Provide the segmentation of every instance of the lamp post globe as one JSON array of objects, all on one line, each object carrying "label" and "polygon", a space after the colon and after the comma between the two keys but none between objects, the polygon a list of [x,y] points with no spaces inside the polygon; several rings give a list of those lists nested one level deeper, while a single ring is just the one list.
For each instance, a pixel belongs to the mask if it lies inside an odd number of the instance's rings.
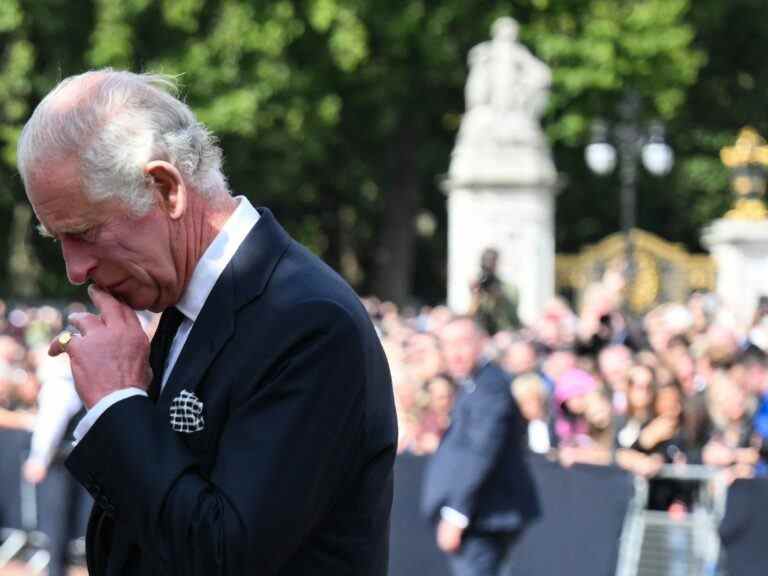
[{"label": "lamp post globe", "polygon": [[595,174],[602,176],[608,175],[614,170],[617,160],[617,152],[613,145],[607,142],[592,142],[585,147],[585,159],[588,166]]},{"label": "lamp post globe", "polygon": [[664,176],[670,172],[674,163],[674,154],[671,148],[666,142],[664,138],[664,127],[660,124],[656,123],[650,127],[648,140],[642,148],[641,156],[644,167],[652,174],[656,176]]}]

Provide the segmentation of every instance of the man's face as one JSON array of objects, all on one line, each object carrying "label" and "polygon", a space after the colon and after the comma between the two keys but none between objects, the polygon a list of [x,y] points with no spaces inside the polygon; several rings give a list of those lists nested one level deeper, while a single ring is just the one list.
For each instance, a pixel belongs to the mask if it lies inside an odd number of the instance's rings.
[{"label": "man's face", "polygon": [[632,365],[632,359],[630,351],[623,347],[616,346],[603,351],[598,360],[600,371],[608,383],[612,388],[621,390],[625,388],[629,371]]},{"label": "man's face", "polygon": [[472,372],[482,352],[482,338],[472,322],[468,320],[458,320],[447,325],[441,332],[441,343],[447,368],[452,377],[459,379],[467,378]]},{"label": "man's face", "polygon": [[179,278],[173,258],[173,244],[166,215],[157,205],[141,218],[134,217],[122,204],[115,200],[94,203],[86,197],[81,187],[77,161],[68,160],[51,162],[31,175],[27,183],[27,195],[40,223],[60,244],[70,283],[80,285],[90,281],[135,309],[161,310],[177,301],[180,295]]},{"label": "man's face", "polygon": [[532,345],[527,342],[515,342],[508,347],[503,359],[503,365],[506,370],[513,374],[521,374],[534,371],[536,368],[536,354]]}]

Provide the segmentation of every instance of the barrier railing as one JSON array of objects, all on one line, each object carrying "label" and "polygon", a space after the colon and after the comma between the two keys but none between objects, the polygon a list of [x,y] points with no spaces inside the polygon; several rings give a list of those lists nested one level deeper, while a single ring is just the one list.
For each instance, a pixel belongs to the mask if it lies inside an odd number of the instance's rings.
[{"label": "barrier railing", "polygon": [[[22,467],[28,453],[31,435],[28,431],[0,428],[0,450],[4,456],[0,460],[0,570],[16,559],[24,564],[26,574],[34,575],[43,573],[51,561],[51,552],[59,554],[62,548],[70,550],[69,557],[74,558],[84,553],[81,543],[84,536],[84,513],[88,503],[83,500],[80,511],[73,508],[84,492],[72,490],[73,484],[62,464],[54,464],[43,481],[37,485],[26,482],[22,475]],[[60,518],[62,513],[75,518]]]},{"label": "barrier railing", "polygon": [[[728,487],[716,469],[700,466],[666,466],[651,481],[617,468],[578,465],[568,468],[535,456],[530,463],[543,515],[530,524],[511,552],[506,576],[550,576],[554,574],[568,574],[572,576],[723,576],[763,576],[768,573],[768,548],[764,541],[768,528],[768,480],[738,480]],[[445,558],[436,546],[434,529],[418,513],[422,477],[428,458],[405,455],[397,460],[395,502],[393,507],[390,564],[390,576],[445,576],[449,574]],[[694,495],[687,508],[674,507],[670,510],[649,510],[649,498],[656,482],[681,482],[693,489]]]},{"label": "barrier railing", "polygon": [[[720,540],[718,534],[718,527],[723,516],[726,492],[722,477],[715,468],[693,465],[667,465],[651,480],[641,477],[634,477],[635,493],[627,514],[621,540],[617,576],[646,576],[689,575],[713,576],[724,573],[720,564]],[[686,483],[695,487],[696,496],[691,510],[649,510],[648,505],[651,483],[660,480]]]},{"label": "barrier railing", "polygon": [[[542,458],[533,457],[529,463],[543,514],[527,528],[512,551],[506,576],[548,576],[555,574],[594,576],[717,575],[754,576],[768,574],[768,548],[763,541],[768,530],[768,480],[737,481],[727,488],[716,470],[701,466],[666,466],[651,482],[618,468],[578,465],[568,468]],[[52,504],[66,497],[53,474],[46,492],[22,481],[21,466],[28,444],[28,434],[0,430],[0,536],[0,567],[21,553],[33,574],[44,568],[50,542],[41,529],[46,515],[58,513]],[[443,554],[436,548],[434,528],[420,516],[419,503],[427,458],[403,454],[396,462],[395,499],[392,514],[390,576],[440,576],[449,574]],[[696,485],[694,505],[682,514],[649,510],[648,502],[654,480],[677,481]],[[72,533],[69,540],[83,535]]]}]

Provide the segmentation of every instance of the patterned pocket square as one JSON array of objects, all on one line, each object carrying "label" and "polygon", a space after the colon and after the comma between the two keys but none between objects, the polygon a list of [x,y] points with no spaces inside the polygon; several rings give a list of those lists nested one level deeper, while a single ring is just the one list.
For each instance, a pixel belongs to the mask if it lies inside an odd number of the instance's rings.
[{"label": "patterned pocket square", "polygon": [[203,404],[194,394],[186,390],[182,390],[178,396],[173,399],[170,408],[170,421],[171,427],[174,431],[182,433],[192,433],[201,431],[204,427]]}]

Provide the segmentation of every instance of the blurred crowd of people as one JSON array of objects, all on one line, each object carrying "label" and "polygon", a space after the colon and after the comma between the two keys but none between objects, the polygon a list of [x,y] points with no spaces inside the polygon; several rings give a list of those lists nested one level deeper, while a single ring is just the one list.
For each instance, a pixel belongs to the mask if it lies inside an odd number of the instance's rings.
[{"label": "blurred crowd of people", "polygon": [[40,306],[9,306],[0,300],[0,427],[10,428],[33,429],[37,410],[41,383],[51,365],[47,352],[51,338],[62,330],[64,314],[83,309],[76,303],[64,308],[46,305]]},{"label": "blurred crowd of people", "polygon": [[[484,353],[511,375],[510,390],[525,421],[527,449],[557,459],[566,467],[575,463],[617,464],[637,474],[652,477],[666,464],[702,464],[719,468],[727,480],[768,474],[768,302],[761,301],[751,326],[738,328],[733,317],[711,293],[694,293],[686,303],[667,303],[636,319],[623,311],[624,285],[619,277],[610,274],[586,290],[577,312],[562,298],[554,298],[537,321],[526,327],[504,326],[477,316],[489,333]],[[451,407],[461,383],[452,381],[446,372],[438,333],[454,315],[444,306],[401,311],[393,304],[369,298],[365,303],[380,332],[390,361],[400,422],[399,451],[420,454],[434,453],[451,420]],[[680,494],[660,494],[655,503],[665,509]]]},{"label": "blurred crowd of people", "polygon": [[[686,303],[667,303],[634,320],[623,311],[623,282],[611,275],[586,289],[577,312],[562,298],[553,298],[538,321],[522,327],[514,314],[512,323],[501,322],[490,315],[487,306],[476,316],[489,333],[484,352],[512,376],[510,389],[525,420],[527,448],[557,459],[562,463],[619,464],[635,473],[651,477],[665,464],[704,464],[722,469],[728,479],[768,474],[768,300],[760,302],[752,326],[739,328],[714,294],[694,293]],[[434,453],[451,421],[451,410],[459,385],[446,372],[438,332],[454,315],[444,306],[401,311],[393,304],[370,298],[364,301],[383,341],[390,362],[400,422],[399,451],[420,454]],[[46,354],[50,339],[62,329],[66,315],[82,306],[8,306],[0,302],[0,427],[34,430],[42,381],[61,372]],[[29,463],[26,473],[30,480],[45,472]],[[54,456],[47,453],[37,458],[44,463]]]}]

